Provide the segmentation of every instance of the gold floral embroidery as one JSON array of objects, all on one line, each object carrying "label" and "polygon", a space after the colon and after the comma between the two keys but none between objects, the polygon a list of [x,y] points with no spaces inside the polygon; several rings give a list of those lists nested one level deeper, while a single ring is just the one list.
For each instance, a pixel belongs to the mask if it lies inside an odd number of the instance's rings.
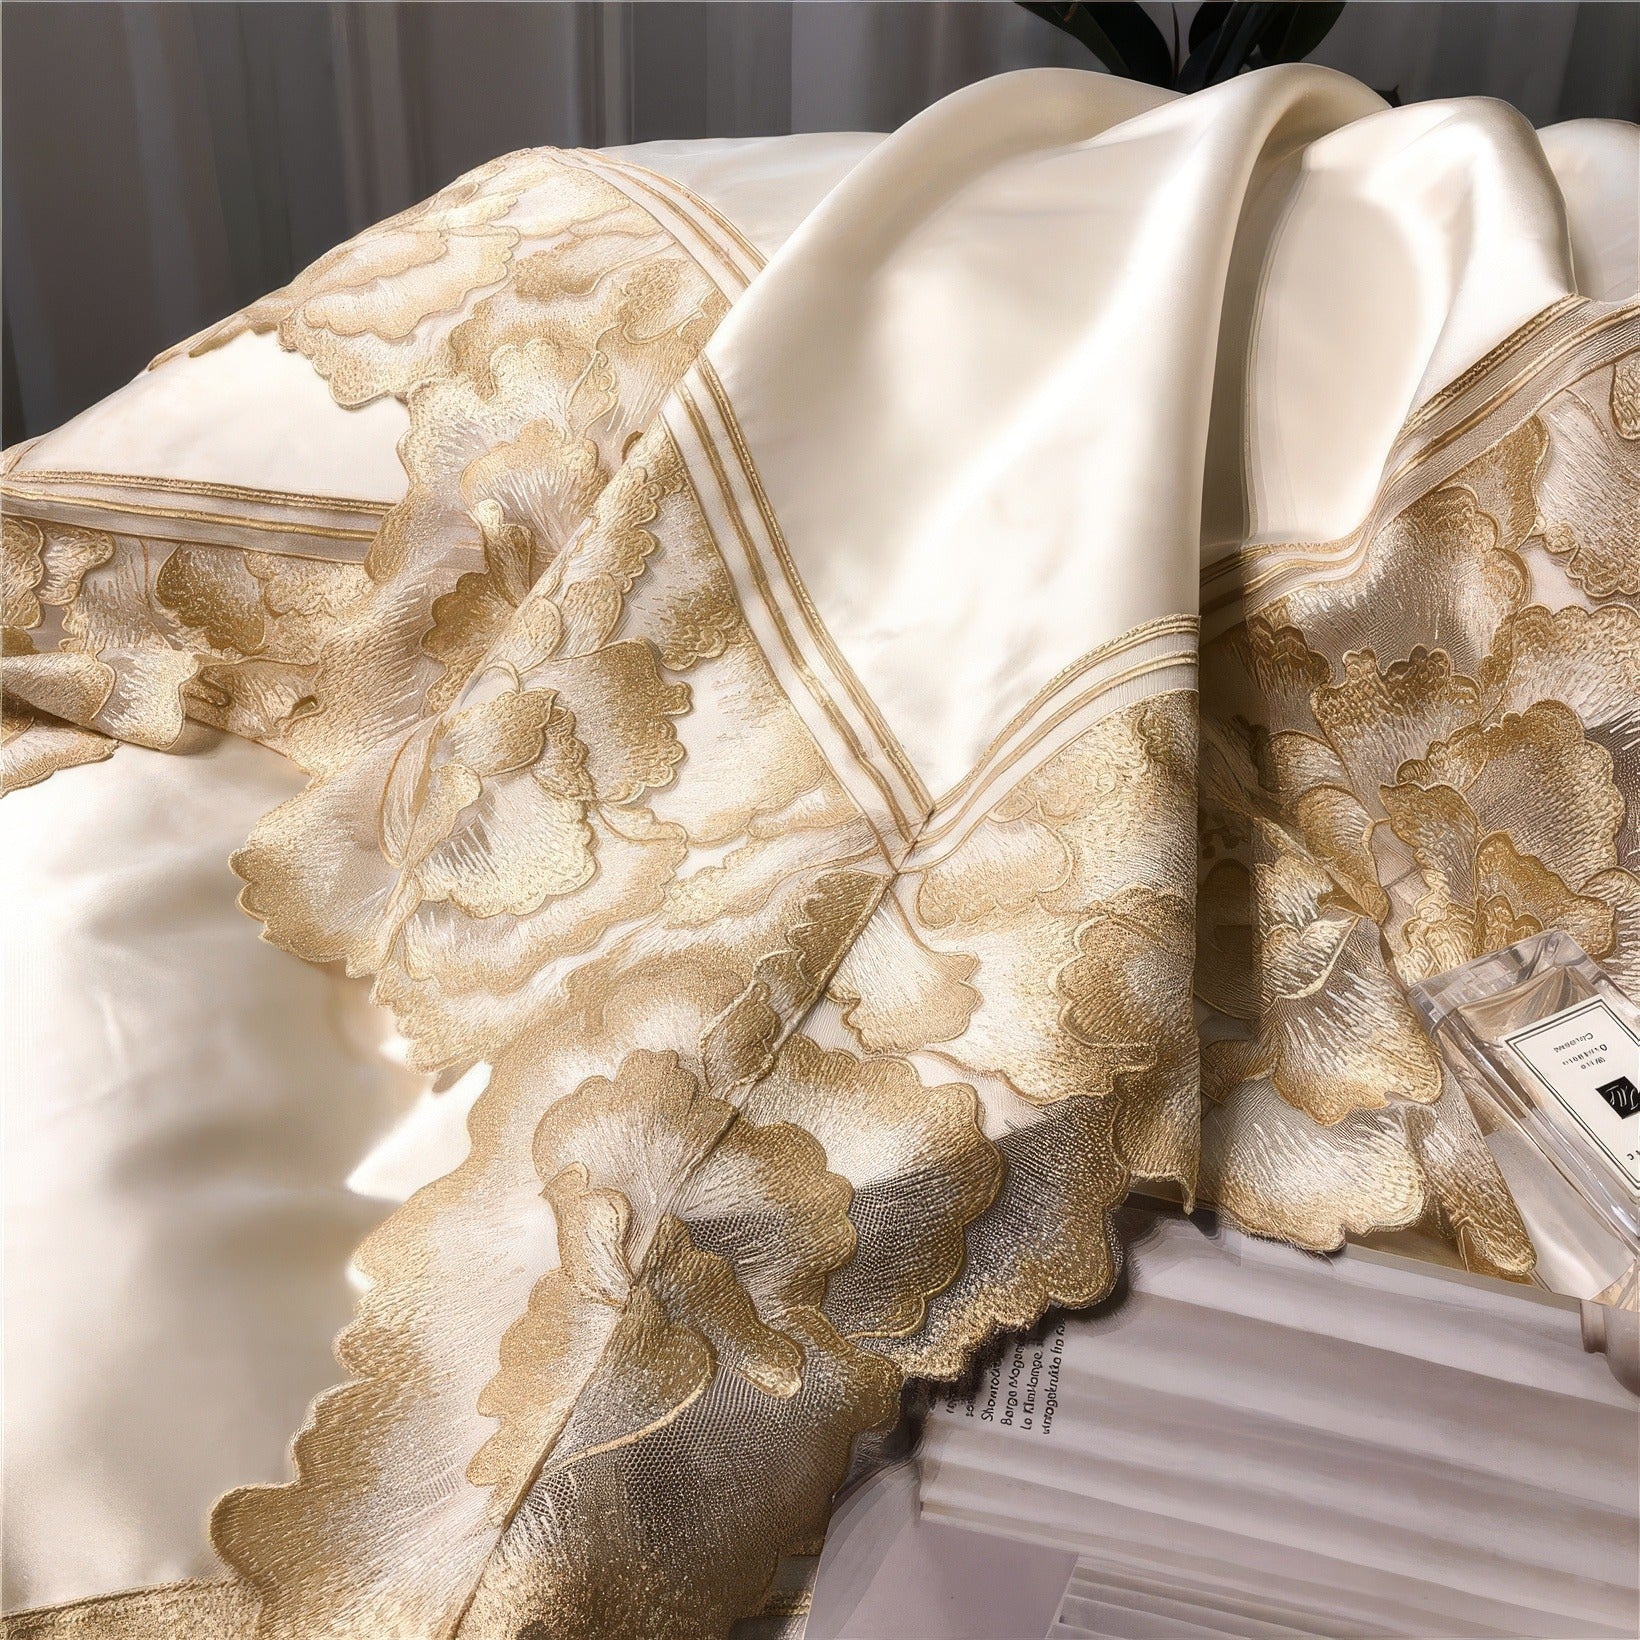
[{"label": "gold floral embroidery", "polygon": [[[13,709],[44,715],[115,738],[162,749],[175,745],[187,721],[182,692],[199,667],[196,656],[174,649],[153,625],[146,597],[148,555],[143,544],[101,532],[8,515],[5,520],[6,611],[4,687]],[[54,636],[56,648],[41,647]]]},{"label": "gold floral embroidery", "polygon": [[[1635,609],[1607,599],[1612,519],[1557,463],[1555,405],[1377,531],[1355,575],[1292,589],[1210,647],[1201,773],[1194,695],[1174,686],[1103,713],[949,833],[890,847],[844,790],[752,633],[657,406],[721,315],[722,298],[644,213],[559,160],[515,156],[311,271],[241,329],[275,323],[346,399],[397,390],[410,404],[409,488],[349,584],[285,582],[268,566],[118,538],[54,558],[43,525],[8,538],[6,594],[30,705],[121,731],[170,695],[260,729],[318,776],[236,856],[248,906],[287,949],[370,973],[428,1064],[494,1063],[461,1167],[413,1197],[359,1252],[370,1286],[337,1350],[350,1381],[320,1399],[296,1444],[296,1480],[229,1494],[212,1520],[234,1593],[196,1597],[269,1635],[715,1634],[758,1605],[782,1555],[814,1542],[859,1434],[893,1418],[905,1375],[952,1376],[988,1333],[1104,1292],[1117,1264],[1109,1214],[1135,1176],[1196,1188],[1198,1092],[1190,974],[1210,1012],[1201,1183],[1245,1223],[1310,1244],[1426,1216],[1481,1266],[1518,1273],[1531,1253],[1472,1123],[1409,1022],[1401,986],[1424,965],[1551,920],[1582,929],[1621,975],[1635,968],[1640,889],[1632,875]],[[1627,389],[1599,374],[1576,397],[1619,414]],[[67,648],[35,650],[58,606]],[[147,1620],[142,1598],[109,1606],[112,1622]]]},{"label": "gold floral embroidery", "polygon": [[[788,1123],[761,1126],[739,1118],[732,1103],[707,1095],[674,1056],[633,1055],[610,1081],[594,1078],[548,1112],[536,1134],[535,1153],[558,1228],[559,1269],[538,1283],[525,1313],[502,1340],[500,1373],[479,1399],[478,1411],[501,1422],[466,1470],[474,1485],[493,1487],[502,1518],[509,1518],[549,1452],[548,1473],[590,1450],[625,1444],[668,1422],[702,1392],[720,1365],[766,1395],[787,1400],[801,1387],[802,1350],[782,1327],[794,1309],[814,1310],[829,1274],[854,1253],[846,1183],[826,1171],[825,1152],[807,1132]],[[726,1198],[747,1222],[726,1257],[696,1245],[689,1222]],[[619,1411],[599,1407],[599,1388],[616,1400]]]},{"label": "gold floral embroidery", "polygon": [[[582,216],[560,224],[549,247],[514,257],[507,280],[447,331],[440,369],[408,394],[411,427],[400,448],[411,482],[405,498],[387,514],[366,559],[368,595],[328,633],[309,702],[287,724],[281,747],[315,773],[338,770],[397,731],[451,702],[503,630],[524,641],[527,625],[512,620],[523,578],[535,585],[575,533],[672,381],[688,366],[726,307],[720,295],[651,220],[609,186],[574,170]],[[563,612],[535,600],[536,615],[599,618],[588,589]],[[589,640],[574,631],[529,636],[528,643],[585,649]]]},{"label": "gold floral embroidery", "polygon": [[[193,344],[200,351],[244,331],[278,328],[283,344],[306,354],[346,404],[394,392],[405,399],[412,423],[401,450],[411,481],[405,498],[383,516],[363,565],[66,528],[36,518],[7,518],[6,620],[20,631],[35,631],[30,589],[39,574],[66,611],[56,643],[95,660],[32,659],[9,673],[8,690],[20,703],[156,747],[174,745],[188,716],[265,741],[313,772],[334,771],[455,698],[522,596],[586,519],[589,508],[725,310],[724,297],[663,228],[624,193],[569,157],[543,150],[504,157],[327,256],[293,283]],[[11,637],[10,653],[39,652]]]},{"label": "gold floral embroidery", "polygon": [[[656,911],[691,839],[717,842],[741,836],[757,816],[775,816],[828,779],[795,718],[743,642],[689,661],[689,682],[671,681],[655,643],[626,601],[641,579],[647,607],[663,620],[679,600],[734,600],[698,538],[701,525],[663,430],[648,436],[604,495],[576,548],[540,578],[458,702],[317,784],[263,821],[235,863],[248,882],[244,902],[281,943],[314,960],[344,960],[354,972],[369,972],[432,1060],[493,1050],[535,1005],[519,988],[552,960],[581,950],[608,926]],[[707,791],[677,790],[676,772],[693,747],[703,756],[724,736],[778,723],[775,755]],[[346,867],[354,892],[344,899],[298,865],[338,823],[361,844]],[[799,825],[810,842],[862,828],[857,814],[834,803],[830,826]],[[663,513],[676,530],[677,544],[656,565],[654,526]],[[730,856],[718,871],[745,880],[750,864]],[[708,716],[691,697],[719,689]],[[480,991],[491,1019],[470,1005]]]},{"label": "gold floral embroidery", "polygon": [[[1109,713],[1019,781],[954,848],[920,869],[916,850],[905,864],[921,940],[938,953],[976,956],[975,972],[962,980],[983,998],[959,1034],[941,1042],[931,1032],[917,1043],[971,1075],[999,1078],[1019,1099],[1038,1106],[1079,1094],[1116,1098],[1119,1151],[1139,1177],[1174,1180],[1188,1195],[1194,1187],[1196,1139],[1196,1044],[1190,1018],[1191,910],[1194,895],[1195,699],[1175,690]],[[931,1023],[950,1005],[932,991],[915,1004]]]},{"label": "gold floral embroidery", "polygon": [[6,696],[15,703],[95,731],[161,749],[175,745],[189,717],[271,742],[311,689],[321,633],[358,598],[365,576],[359,566],[224,546],[188,546],[8,514],[6,554],[12,613],[19,623],[8,627],[6,651],[20,661],[6,669]]},{"label": "gold floral embroidery", "polygon": [[8,1640],[172,1640],[181,1633],[199,1640],[251,1640],[255,1630],[257,1604],[253,1593],[236,1581],[189,1580],[134,1592],[95,1597],[33,1612],[22,1612],[0,1620]]},{"label": "gold floral embroidery", "polygon": [[1626,439],[1640,439],[1640,355],[1631,355],[1614,365],[1609,398],[1611,418],[1618,435]]},{"label": "gold floral embroidery", "polygon": [[[984,1086],[1001,1177],[983,1212],[966,1216],[962,1258],[920,1307],[916,1326],[862,1328],[907,1376],[950,1377],[964,1370],[970,1352],[998,1329],[1029,1326],[1052,1304],[1086,1304],[1105,1291],[1117,1268],[1110,1214],[1134,1177],[1172,1180],[1189,1196],[1194,1189],[1197,1142],[1196,1042],[1190,1014],[1195,718],[1193,694],[1175,690],[1108,712],[1008,788],[956,844],[938,841],[926,866],[913,847],[893,888],[840,964],[828,993],[842,1023],[869,1050],[891,1049]],[[920,1245],[929,1214],[904,1202],[905,1193],[929,1195],[920,1173],[868,1187],[869,1211],[917,1226]],[[834,1282],[827,1313],[844,1317],[881,1275],[863,1256]]]},{"label": "gold floral embroidery", "polygon": [[1334,1246],[1343,1234],[1423,1220],[1452,1237],[1475,1266],[1517,1276],[1531,1269],[1532,1249],[1487,1152],[1405,1000],[1405,986],[1548,927],[1566,928],[1625,985],[1640,977],[1634,861],[1640,790],[1640,610],[1624,592],[1640,529],[1633,455],[1599,418],[1620,413],[1635,354],[1580,377],[1468,466],[1390,519],[1369,542],[1355,575],[1299,587],[1261,608],[1203,651],[1205,699],[1216,703],[1204,766],[1198,994],[1218,1015],[1204,1047],[1204,1187],[1248,1226],[1314,1246]]},{"label": "gold floral embroidery", "polygon": [[588,215],[588,205],[600,192],[584,173],[545,151],[523,151],[490,161],[419,204],[364,231],[306,268],[294,281],[155,360],[153,369],[184,353],[199,355],[244,334],[278,329],[283,345],[307,354],[342,404],[358,404],[387,393],[402,395],[431,370],[442,333],[427,321],[454,316],[472,292],[500,282],[522,237],[549,234]]},{"label": "gold floral embroidery", "polygon": [[0,595],[4,629],[10,631],[25,631],[39,625],[43,614],[37,590],[44,576],[43,534],[39,526],[25,519],[9,515],[0,521],[3,538],[3,579],[0,583]]},{"label": "gold floral embroidery", "polygon": [[104,760],[113,754],[118,742],[108,737],[25,710],[14,710],[8,705],[0,715],[0,794],[36,784],[59,770]]},{"label": "gold floral embroidery", "polygon": [[1542,514],[1542,541],[1548,552],[1564,559],[1568,576],[1593,599],[1640,596],[1640,552],[1636,548],[1636,519],[1640,517],[1640,453],[1627,390],[1619,378],[1633,368],[1620,362],[1607,383],[1604,372],[1582,392],[1576,387],[1552,399],[1541,414],[1549,447],[1534,488]]},{"label": "gold floral embroidery", "polygon": [[[318,1404],[293,1487],[233,1494],[217,1514],[217,1544],[260,1592],[269,1633],[367,1632],[370,1622],[438,1633],[548,1613],[560,1632],[596,1632],[612,1588],[651,1587],[645,1622],[657,1632],[716,1632],[786,1550],[740,1516],[741,1549],[704,1587],[703,1526],[684,1506],[689,1487],[647,1480],[687,1425],[694,1451],[735,1451],[760,1418],[777,1444],[805,1439],[796,1481],[769,1493],[812,1526],[858,1432],[892,1413],[903,1372],[956,1369],[976,1337],[1053,1299],[1099,1292],[1114,1270],[1106,1214],[1135,1166],[1188,1177],[1193,1148],[1188,1009],[1191,776],[1189,696],[1171,695],[1117,712],[995,805],[995,825],[1045,827],[1059,853],[1036,898],[1011,894],[995,935],[994,1035],[1035,1100],[1068,1100],[1076,1119],[1039,1115],[1021,1091],[1011,1120],[1100,1145],[1109,1165],[1081,1156],[1070,1174],[986,1139],[970,1083],[934,1081],[902,1053],[944,1035],[936,1057],[966,1069],[994,1058],[960,1041],[984,1008],[971,955],[935,949],[972,931],[914,929],[863,816],[841,793],[749,633],[664,426],[655,427],[598,501],[589,527],[541,573],[455,702],[270,816],[237,861],[250,903],[282,943],[369,969],[430,1063],[481,1053],[496,1060],[468,1163],[399,1213],[360,1256],[375,1282],[341,1354],[359,1379]],[[540,1218],[549,1207],[529,1292],[479,1286],[428,1309],[427,1269],[482,1256],[470,1239],[490,1210]],[[581,1546],[563,1524],[604,1484],[658,1500],[677,1551],[660,1585],[622,1519],[597,1529],[600,1581],[582,1585]],[[450,1427],[452,1481],[488,1495],[482,1514],[360,1483],[415,1428]],[[587,815],[569,871],[542,890],[537,873],[559,857],[510,816],[485,822],[489,790],[544,779]],[[1065,1251],[970,1239],[970,1225],[1091,1211]],[[830,983],[868,1055],[821,1049],[801,1026]],[[948,1003],[886,995],[868,970],[910,947]],[[1044,1012],[1000,963],[1013,923],[1038,930],[1031,966],[1056,987]],[[429,1530],[448,1545],[439,1568],[407,1583],[392,1545]],[[1133,890],[1167,805],[1174,837],[1155,890]],[[660,846],[654,874],[629,876],[612,838]],[[1095,993],[1115,964],[1139,972],[1136,1005]],[[1063,1058],[1063,1091],[1024,1074],[1038,1050]],[[999,1308],[975,1263],[983,1251],[1009,1272]],[[931,1305],[968,1270],[972,1283],[929,1334]],[[302,866],[323,846],[342,894]],[[1151,798],[1149,825],[1124,830],[1119,818]],[[681,876],[689,851],[710,843],[714,862]],[[1127,760],[1091,784],[1102,746]],[[680,611],[709,644],[677,641]],[[946,884],[961,882],[962,849],[944,861]],[[434,894],[426,866],[450,843]]]},{"label": "gold floral embroidery", "polygon": [[[867,827],[836,786],[747,634],[721,561],[699,524],[663,434],[640,446],[584,531],[584,512],[722,311],[722,302],[643,214],[604,195],[595,223],[565,231],[555,249],[514,261],[518,276],[456,326],[441,371],[410,392],[409,493],[385,519],[362,575],[287,676],[249,670],[269,631],[254,561],[143,559],[142,622],[186,634],[205,704],[244,714],[247,675],[262,683],[264,735],[328,775],[262,827],[240,862],[282,938],[311,956],[328,949],[371,971],[434,1062],[495,1050],[497,1091],[487,1109],[543,1110],[538,1029],[568,1008],[568,1039],[627,1048],[656,1030],[669,1048],[691,1010],[704,1043],[701,1070],[761,1064],[825,981],[880,893],[882,878],[846,868],[875,855]],[[898,1376],[799,1307],[775,1328],[756,1318],[759,1263],[738,1309],[716,1215],[675,1214],[657,1236],[640,1226],[648,1283],[629,1283],[625,1303],[642,1335],[646,1305],[689,1300],[714,1351],[741,1337],[751,1382],[777,1391],[785,1479],[769,1476],[756,1521],[739,1520],[735,1545],[707,1545],[715,1592],[677,1606],[683,1585],[646,1553],[616,1585],[629,1596],[648,1579],[641,1630],[668,1604],[674,1621],[722,1625],[755,1603],[779,1553],[816,1535],[857,1431],[892,1415]],[[433,1248],[457,1224],[411,1203],[382,1242],[378,1281],[341,1353],[370,1393],[345,1388],[322,1403],[299,1447],[298,1487],[228,1500],[216,1534],[267,1601],[261,1622],[273,1632],[332,1632],[354,1621],[291,1560],[307,1530],[267,1537],[257,1522],[320,1519],[362,1604],[349,1609],[371,1634],[395,1599],[409,1601],[407,1632],[433,1632],[440,1582],[406,1590],[401,1562],[369,1570],[382,1499],[361,1515],[359,1484],[428,1388],[435,1424],[458,1404],[439,1400],[438,1351],[458,1313],[429,1317],[435,1338],[404,1331]],[[846,1185],[826,1174],[817,1145],[788,1123],[737,1117],[701,1168],[726,1168],[724,1206],[746,1179],[735,1135],[815,1163],[832,1230],[820,1277],[854,1245]],[[471,1633],[541,1493],[561,1484],[584,1490],[624,1448],[595,1441],[518,1498],[511,1528],[488,1545],[486,1579],[453,1585]],[[725,920],[654,918],[691,838],[728,843],[717,885],[743,912]],[[563,1210],[561,1265],[583,1202],[590,1259],[612,1254],[596,1149],[547,1181]],[[959,1224],[941,1233],[940,1269],[990,1192],[989,1150],[971,1117],[935,1131],[981,1160],[947,1196]],[[612,1408],[637,1406],[644,1353],[609,1355]],[[724,1428],[717,1355],[711,1385],[648,1439],[709,1413]],[[680,758],[704,755],[729,777],[674,795]],[[446,1188],[489,1188],[480,1163],[509,1167],[518,1149],[475,1146],[475,1165]],[[599,965],[562,965],[613,927],[634,929]],[[573,1595],[578,1612],[609,1598],[602,1544],[596,1585]],[[708,1028],[741,988],[737,1033]],[[723,758],[750,737],[766,742],[759,759]],[[779,852],[794,832],[809,846],[806,861]],[[612,1294],[584,1269],[578,1293]],[[695,692],[687,746],[676,729]],[[582,1421],[607,1415],[583,1392]],[[630,1181],[621,1199],[654,1202]]]}]

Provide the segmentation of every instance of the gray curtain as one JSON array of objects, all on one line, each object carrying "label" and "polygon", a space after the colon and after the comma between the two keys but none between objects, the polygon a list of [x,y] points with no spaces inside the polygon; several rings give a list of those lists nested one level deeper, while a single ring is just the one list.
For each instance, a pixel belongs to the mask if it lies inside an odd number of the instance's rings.
[{"label": "gray curtain", "polygon": [[[983,75],[1035,64],[1095,65],[1073,41],[1009,3],[586,4],[11,4],[0,11],[0,137],[3,141],[4,441],[47,430],[127,380],[164,346],[273,287],[342,238],[502,151],[541,144],[600,145],[672,137],[892,128],[940,96]],[[1477,93],[1508,99],[1539,124],[1584,114],[1640,118],[1640,7],[1620,4],[1352,4],[1315,58],[1410,100]],[[1149,7],[1163,26],[1187,28],[1195,5]]]}]

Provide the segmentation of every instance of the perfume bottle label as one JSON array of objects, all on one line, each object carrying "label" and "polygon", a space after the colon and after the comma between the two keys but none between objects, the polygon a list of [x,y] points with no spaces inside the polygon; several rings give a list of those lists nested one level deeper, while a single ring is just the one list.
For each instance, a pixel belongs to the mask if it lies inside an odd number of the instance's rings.
[{"label": "perfume bottle label", "polygon": [[1596,996],[1504,1036],[1503,1041],[1528,1069],[1536,1083],[1550,1095],[1550,1107],[1559,1109],[1623,1173],[1633,1191],[1640,1192],[1640,1039],[1605,1000]]}]

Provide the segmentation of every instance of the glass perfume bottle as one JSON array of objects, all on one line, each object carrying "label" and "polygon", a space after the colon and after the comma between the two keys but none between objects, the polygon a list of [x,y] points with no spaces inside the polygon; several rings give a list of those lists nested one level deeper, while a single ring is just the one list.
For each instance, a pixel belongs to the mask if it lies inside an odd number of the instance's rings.
[{"label": "glass perfume bottle", "polygon": [[1522,1209],[1547,1283],[1567,1292],[1569,1284],[1552,1279],[1556,1261],[1573,1283],[1601,1289],[1624,1278],[1640,1258],[1640,1010],[1567,932],[1552,929],[1412,987],[1411,998],[1464,1093]]}]

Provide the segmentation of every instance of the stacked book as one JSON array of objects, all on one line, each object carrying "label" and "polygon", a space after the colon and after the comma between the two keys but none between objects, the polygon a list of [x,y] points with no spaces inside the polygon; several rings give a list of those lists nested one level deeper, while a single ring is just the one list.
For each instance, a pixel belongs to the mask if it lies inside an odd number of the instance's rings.
[{"label": "stacked book", "polygon": [[993,1354],[973,1382],[936,1400],[923,1433],[922,1516],[1076,1554],[1054,1636],[1151,1637],[1328,1635],[1626,1637],[1640,1633],[1640,1403],[1584,1340],[1589,1330],[1576,1302],[1361,1248],[1323,1259],[1173,1215],[1130,1222],[1124,1288],[1095,1313],[1060,1319]]}]

